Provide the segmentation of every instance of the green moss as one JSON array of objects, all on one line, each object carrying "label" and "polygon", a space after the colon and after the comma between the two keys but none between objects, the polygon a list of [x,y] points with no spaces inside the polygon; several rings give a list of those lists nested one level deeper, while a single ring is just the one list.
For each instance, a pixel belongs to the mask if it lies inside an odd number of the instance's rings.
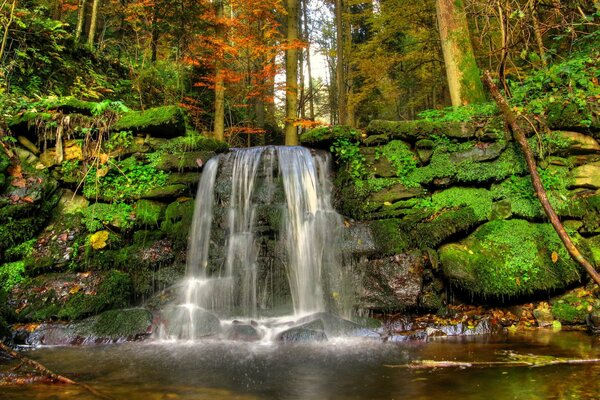
[{"label": "green moss", "polygon": [[169,176],[167,172],[157,170],[154,166],[138,162],[133,156],[125,160],[117,162],[112,166],[104,176],[100,176],[97,172],[95,168],[92,168],[87,175],[84,183],[83,194],[87,199],[100,199],[110,201],[128,201],[139,198],[151,190],[159,188],[165,185]]},{"label": "green moss", "polygon": [[463,187],[453,187],[446,190],[440,191],[433,194],[430,199],[425,199],[418,204],[417,207],[431,208],[432,213],[438,213],[443,210],[454,209],[465,207],[470,207],[473,211],[476,218],[480,221],[490,218],[492,207],[492,203],[493,197],[492,192],[486,189]]},{"label": "green moss", "polygon": [[194,202],[190,200],[184,201],[177,201],[168,205],[165,211],[165,219],[161,224],[160,230],[173,240],[177,248],[185,248],[187,244],[187,240],[194,212]]},{"label": "green moss", "polygon": [[163,153],[175,154],[179,153],[203,151],[207,151],[216,153],[220,153],[228,151],[229,147],[227,143],[212,138],[208,138],[196,132],[189,132],[184,136],[178,137],[171,139],[166,142],[159,145],[156,150]]},{"label": "green moss", "polygon": [[[458,243],[443,246],[439,252],[445,274],[453,283],[467,291],[484,296],[514,296],[528,294],[542,290],[561,288],[580,279],[579,268],[570,258],[556,233],[550,224],[535,224],[520,220],[499,220],[486,223],[466,239]],[[557,255],[556,264],[553,260],[553,254]]]},{"label": "green moss", "polygon": [[158,223],[162,214],[164,208],[163,204],[158,202],[146,200],[140,200],[134,205],[136,224],[145,227],[158,227]]},{"label": "green moss", "polygon": [[6,171],[11,164],[10,158],[8,156],[3,149],[1,150],[0,151],[0,173],[2,173]]},{"label": "green moss", "polygon": [[361,132],[352,127],[346,126],[337,125],[333,126],[325,126],[312,129],[302,134],[299,139],[301,144],[311,147],[327,149],[337,140],[342,139],[351,142],[359,142],[361,139]]},{"label": "green moss", "polygon": [[410,172],[411,172],[417,167],[417,158],[416,154],[412,152],[409,146],[404,142],[398,140],[394,140],[381,147],[376,150],[376,158],[385,157],[395,169],[396,175],[403,184],[408,187],[420,186],[407,178]]},{"label": "green moss", "polygon": [[582,324],[586,322],[586,318],[589,313],[593,309],[597,302],[592,296],[582,290],[581,292],[585,296],[578,296],[576,292],[571,292],[552,300],[551,303],[553,316],[563,324]]},{"label": "green moss", "polygon": [[17,261],[0,265],[0,287],[8,292],[12,289],[12,287],[22,281],[25,270],[25,265],[23,261]]},{"label": "green moss", "polygon": [[485,221],[485,218],[478,217],[470,206],[455,210],[447,211],[435,216],[435,218],[428,220],[424,220],[416,224],[410,223],[403,224],[404,231],[409,233],[414,247],[423,249],[428,248],[434,248],[438,246],[449,238],[459,233],[465,233],[470,231],[481,223]]},{"label": "green moss", "polygon": [[133,111],[125,114],[111,127],[115,131],[127,131],[148,133],[160,137],[168,137],[181,136],[185,134],[185,115],[182,109],[177,106],[165,106],[150,109],[143,111]]},{"label": "green moss", "polygon": [[409,240],[400,228],[401,220],[397,219],[383,219],[369,222],[369,227],[372,233],[374,242],[377,244],[379,252],[383,255],[387,255],[400,254],[406,251],[409,247]]},{"label": "green moss", "polygon": [[428,184],[437,179],[448,178],[460,182],[470,183],[481,182],[485,182],[504,179],[512,175],[517,175],[525,173],[527,167],[521,154],[514,144],[509,145],[505,151],[495,160],[491,161],[477,162],[468,159],[456,162],[452,161],[452,152],[465,151],[465,145],[470,146],[475,146],[475,143],[471,143],[462,144],[460,149],[444,147],[437,147],[433,154],[429,165],[415,170],[408,176],[409,180],[417,183]]},{"label": "green moss", "polygon": [[92,323],[89,327],[89,334],[98,337],[115,339],[131,337],[142,334],[145,334],[152,323],[152,315],[147,309],[131,309],[127,310],[114,310],[106,311],[99,315],[93,318]]},{"label": "green moss", "polygon": [[131,281],[128,275],[122,272],[115,270],[110,270],[104,277],[95,294],[87,294],[79,292],[72,296],[60,310],[57,317],[71,320],[80,319],[87,316],[99,313],[104,310],[127,307],[131,291]]},{"label": "green moss", "polygon": [[126,230],[132,228],[135,222],[134,219],[134,208],[130,205],[123,203],[114,203],[110,204],[102,203],[95,203],[84,209],[82,221],[90,233],[93,233],[104,229],[108,226]]},{"label": "green moss", "polygon": [[5,253],[5,258],[8,260],[16,260],[26,258],[31,256],[33,251],[33,247],[36,243],[36,239],[31,239],[11,248],[7,249]]},{"label": "green moss", "polygon": [[76,98],[72,97],[61,97],[59,98],[48,98],[43,101],[40,106],[48,110],[56,110],[60,111],[64,113],[76,113],[91,116],[95,107],[97,103],[80,100]]}]

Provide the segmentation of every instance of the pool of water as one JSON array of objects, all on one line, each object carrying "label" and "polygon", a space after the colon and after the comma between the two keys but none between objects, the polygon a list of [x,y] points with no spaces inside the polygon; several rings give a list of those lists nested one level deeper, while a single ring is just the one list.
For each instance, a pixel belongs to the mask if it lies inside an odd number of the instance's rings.
[{"label": "pool of water", "polygon": [[[577,332],[534,332],[530,334],[486,337],[440,338],[426,342],[382,343],[366,340],[344,340],[322,343],[300,344],[257,344],[226,341],[205,341],[193,343],[154,342],[85,347],[49,347],[33,350],[27,355],[54,371],[79,381],[114,399],[343,399],[487,399],[600,399],[600,364],[562,365],[531,368],[525,367],[448,368],[431,370],[418,370],[394,367],[415,360],[484,361],[501,360],[501,351],[580,358],[600,358],[600,338]],[[0,388],[0,398],[15,399],[98,399],[82,387],[63,385],[26,385]]]}]

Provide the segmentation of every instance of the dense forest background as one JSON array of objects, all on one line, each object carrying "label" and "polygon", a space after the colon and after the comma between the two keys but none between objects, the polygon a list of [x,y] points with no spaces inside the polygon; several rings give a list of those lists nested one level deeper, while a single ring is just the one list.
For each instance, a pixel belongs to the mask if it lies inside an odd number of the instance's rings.
[{"label": "dense forest background", "polygon": [[[452,104],[448,84],[462,78],[454,72],[446,77],[443,44],[448,42],[447,24],[452,35],[462,37],[456,47],[477,62],[474,72],[465,64],[457,68],[468,79],[478,81],[478,68],[496,71],[505,94],[530,105],[536,113],[563,94],[577,102],[598,91],[597,79],[599,4],[593,1],[524,0],[464,1],[348,0],[257,0],[189,1],[72,0],[4,1],[1,5],[2,44],[0,51],[0,80],[3,115],[10,116],[47,96],[72,96],[85,100],[111,100],[135,110],[176,103],[186,108],[194,130],[214,134],[240,146],[252,135],[268,132],[268,138],[280,137],[285,120],[294,132],[320,124],[343,124],[362,128],[373,119],[410,120],[429,109],[441,109]],[[446,5],[452,5],[460,23],[456,25],[456,17],[443,12]],[[490,106],[479,106],[476,112],[490,112]],[[461,103],[485,102],[481,96]],[[467,31],[458,26],[468,22]]]}]

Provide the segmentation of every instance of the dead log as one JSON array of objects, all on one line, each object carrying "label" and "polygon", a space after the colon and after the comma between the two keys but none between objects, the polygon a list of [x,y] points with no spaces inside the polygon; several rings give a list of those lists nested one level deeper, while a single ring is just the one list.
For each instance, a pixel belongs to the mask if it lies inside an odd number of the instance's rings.
[{"label": "dead log", "polygon": [[595,268],[581,253],[570,238],[556,213],[550,203],[538,173],[536,161],[527,141],[526,136],[517,122],[517,118],[493,81],[489,71],[484,71],[484,80],[489,89],[492,96],[503,115],[507,126],[512,132],[512,136],[519,145],[524,155],[528,167],[535,192],[548,218],[571,257],[584,268],[590,277],[600,286],[600,275]]}]

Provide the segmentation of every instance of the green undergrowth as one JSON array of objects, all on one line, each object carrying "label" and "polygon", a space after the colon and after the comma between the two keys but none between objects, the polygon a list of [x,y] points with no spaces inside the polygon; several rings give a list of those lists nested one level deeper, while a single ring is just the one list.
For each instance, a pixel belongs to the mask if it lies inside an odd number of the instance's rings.
[{"label": "green undergrowth", "polygon": [[131,157],[121,161],[111,161],[111,167],[105,175],[100,174],[96,168],[91,168],[85,179],[83,191],[84,196],[88,198],[100,198],[110,200],[119,200],[124,201],[137,199],[145,193],[154,188],[164,186],[169,176],[168,172],[158,170],[151,164],[145,164],[138,161],[135,158]]},{"label": "green undergrowth", "polygon": [[134,225],[135,221],[134,207],[124,203],[113,203],[109,204],[105,203],[95,203],[86,208],[82,212],[83,217],[82,222],[90,233],[93,233],[104,229],[109,226],[125,230],[131,229]]}]

